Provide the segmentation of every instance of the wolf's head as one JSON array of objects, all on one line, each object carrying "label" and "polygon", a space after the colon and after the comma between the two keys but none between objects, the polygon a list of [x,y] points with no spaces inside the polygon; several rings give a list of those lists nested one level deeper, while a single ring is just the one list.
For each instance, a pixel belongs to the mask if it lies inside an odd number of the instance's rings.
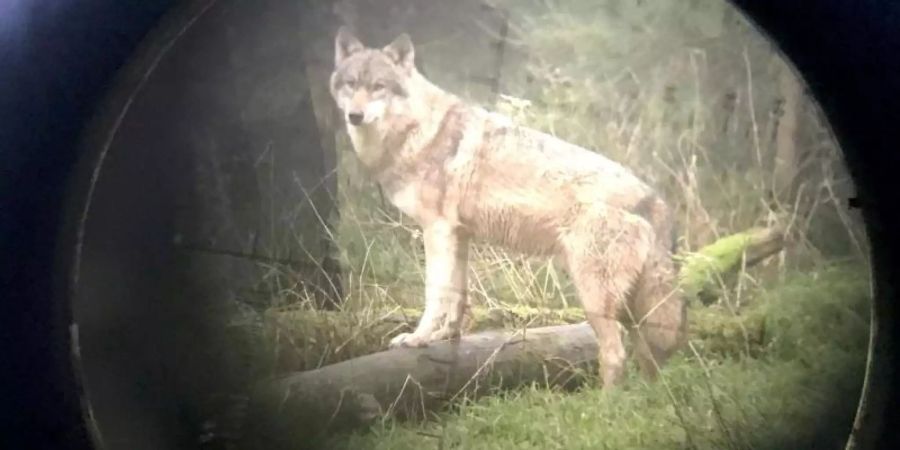
[{"label": "wolf's head", "polygon": [[335,42],[335,68],[330,80],[331,93],[348,123],[354,126],[370,125],[376,123],[389,113],[395,102],[404,100],[408,95],[408,84],[416,74],[413,45],[409,36],[405,33],[396,38],[392,43],[381,49],[367,48],[344,27],[338,30]]}]

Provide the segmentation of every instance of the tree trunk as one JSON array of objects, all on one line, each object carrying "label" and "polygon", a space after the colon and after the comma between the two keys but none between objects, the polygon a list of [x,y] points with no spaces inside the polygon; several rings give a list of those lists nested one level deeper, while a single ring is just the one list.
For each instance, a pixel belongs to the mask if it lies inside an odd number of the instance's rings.
[{"label": "tree trunk", "polygon": [[803,90],[800,80],[786,63],[782,63],[782,69],[778,79],[780,94],[782,101],[782,113],[777,126],[775,140],[776,152],[775,156],[773,185],[775,198],[780,202],[790,201],[794,191],[798,162],[798,152],[796,144],[796,140]]}]

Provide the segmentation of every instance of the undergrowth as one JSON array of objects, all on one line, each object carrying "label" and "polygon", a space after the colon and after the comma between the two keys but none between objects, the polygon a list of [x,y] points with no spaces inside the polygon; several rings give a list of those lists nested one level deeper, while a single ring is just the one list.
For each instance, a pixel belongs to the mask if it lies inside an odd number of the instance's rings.
[{"label": "undergrowth", "polygon": [[[403,423],[386,419],[369,430],[332,438],[329,448],[417,449],[432,448],[489,449],[600,449],[638,448],[657,449],[680,448],[738,449],[749,448],[840,448],[849,431],[864,373],[868,326],[869,288],[866,274],[857,267],[828,267],[806,274],[798,274],[773,287],[760,291],[758,301],[742,315],[749,322],[762,320],[765,332],[756,354],[750,359],[739,352],[715,352],[704,349],[714,338],[692,334],[689,347],[668,365],[657,382],[648,383],[632,371],[622,389],[604,392],[589,386],[571,394],[547,389],[541,386],[469,402],[426,423]],[[717,312],[705,311],[707,320],[716,321]],[[720,336],[725,340],[741,341],[740,336]]]}]

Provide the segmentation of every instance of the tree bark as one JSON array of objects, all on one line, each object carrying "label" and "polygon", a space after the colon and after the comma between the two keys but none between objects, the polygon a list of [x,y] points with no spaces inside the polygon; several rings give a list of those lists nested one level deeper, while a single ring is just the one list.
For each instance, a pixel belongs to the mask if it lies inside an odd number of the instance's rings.
[{"label": "tree bark", "polygon": [[782,69],[778,79],[780,94],[782,102],[781,115],[776,129],[775,144],[776,149],[774,167],[774,193],[780,202],[789,202],[794,192],[798,165],[798,154],[796,138],[802,103],[803,88],[799,79],[786,63],[782,63]]}]

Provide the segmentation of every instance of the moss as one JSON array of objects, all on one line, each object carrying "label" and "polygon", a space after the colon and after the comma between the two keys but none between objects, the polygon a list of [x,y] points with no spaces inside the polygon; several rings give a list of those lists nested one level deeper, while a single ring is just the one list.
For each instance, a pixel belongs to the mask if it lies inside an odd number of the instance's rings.
[{"label": "moss", "polygon": [[472,308],[472,318],[469,331],[479,331],[500,328],[512,328],[535,327],[576,323],[585,320],[584,310],[580,308],[563,308],[559,309],[541,308],[536,308],[523,305],[512,305],[501,308]]},{"label": "moss", "polygon": [[862,267],[843,264],[826,266],[809,272],[792,274],[779,284],[760,291],[756,299],[737,311],[724,307],[692,308],[689,319],[690,335],[695,346],[702,355],[718,358],[768,357],[788,359],[805,358],[825,350],[824,346],[842,348],[847,350],[867,347],[868,334],[868,311],[870,300],[867,284],[869,277]]},{"label": "moss", "polygon": [[[844,265],[830,266],[789,276],[782,283],[760,291],[743,308],[736,310],[722,306],[692,307],[689,312],[689,335],[694,348],[705,357],[717,359],[739,359],[764,357],[805,358],[823,345],[831,345],[838,330],[843,330],[838,340],[847,348],[865,348],[868,328],[868,277],[863,268]],[[272,310],[264,315],[262,334],[269,372],[279,373],[309,369],[383,350],[392,336],[413,329],[422,311],[413,308],[334,312],[319,311],[308,309]],[[511,305],[501,308],[473,307],[464,329],[465,334],[494,329],[513,329],[575,323],[586,320],[582,308],[555,309]],[[732,243],[724,248],[732,250],[740,246]]]},{"label": "moss", "polygon": [[762,308],[756,308],[737,315],[724,308],[698,308],[690,312],[689,325],[690,338],[697,351],[705,357],[712,357],[717,359],[732,358],[758,357],[765,350],[765,314]]},{"label": "moss", "polygon": [[757,228],[734,234],[720,239],[702,248],[698,252],[682,254],[675,257],[681,264],[679,272],[679,284],[686,298],[690,301],[698,299],[704,304],[712,303],[719,295],[719,286],[728,282],[734,276],[734,272],[740,267],[743,256],[750,246],[758,241],[760,233],[766,230]]},{"label": "moss", "polygon": [[804,273],[798,273],[789,277],[778,287],[763,292],[760,299],[760,310],[764,314],[766,334],[765,338],[766,354],[773,358],[808,360],[825,351],[854,353],[868,347],[869,315],[871,299],[869,288],[869,275],[862,265],[843,264],[827,266]]},{"label": "moss", "polygon": [[[267,348],[271,348],[270,370],[277,373],[306,370],[379,351],[385,350],[391,337],[398,333],[412,330],[421,315],[421,310],[414,308],[371,310],[361,312],[345,311],[320,311],[309,309],[271,310],[264,315],[263,337]],[[523,306],[514,306],[504,309],[473,307],[464,329],[466,333],[495,329],[505,329],[574,323],[584,320],[584,313],[580,308],[546,309]]]}]

